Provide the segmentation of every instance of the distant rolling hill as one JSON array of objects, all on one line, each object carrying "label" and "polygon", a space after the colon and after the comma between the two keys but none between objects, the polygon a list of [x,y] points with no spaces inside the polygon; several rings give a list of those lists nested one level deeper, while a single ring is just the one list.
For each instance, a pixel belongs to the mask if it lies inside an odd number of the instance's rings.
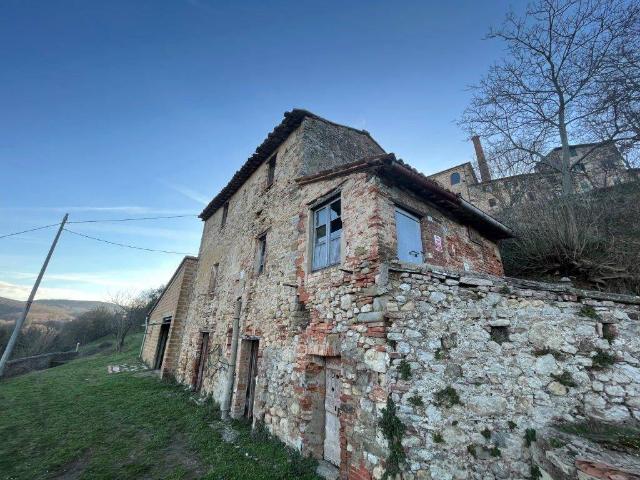
[{"label": "distant rolling hill", "polygon": [[[112,305],[106,302],[94,301],[85,301],[58,299],[35,300],[31,307],[29,315],[29,322],[45,323],[51,321],[68,321],[73,319],[82,313],[99,306],[111,307]],[[2,297],[0,297],[0,322],[13,322],[17,320],[21,314],[24,308],[25,302]]]}]

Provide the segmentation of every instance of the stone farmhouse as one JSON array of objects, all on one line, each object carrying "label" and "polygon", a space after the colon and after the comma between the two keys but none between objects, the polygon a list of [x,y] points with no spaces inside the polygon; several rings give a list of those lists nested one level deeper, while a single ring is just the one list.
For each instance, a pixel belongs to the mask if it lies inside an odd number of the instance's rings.
[{"label": "stone farmhouse", "polygon": [[[474,135],[473,141],[480,178],[476,175],[476,171],[470,161],[449,168],[428,176],[446,188],[456,193],[485,211],[494,213],[511,206],[529,202],[544,201],[559,191],[561,183],[560,176],[561,147],[555,148],[534,166],[533,172],[498,178],[492,177],[479,137]],[[627,168],[622,156],[615,144],[606,142],[575,145],[570,146],[571,160],[571,170],[575,191],[579,193],[612,186],[640,179],[640,170]]]},{"label": "stone farmhouse", "polygon": [[[511,236],[510,229],[465,199],[385,152],[369,133],[334,123],[298,108],[288,113],[200,215],[205,224],[198,259],[186,257],[150,314],[142,354],[144,362],[219,403],[223,416],[242,417],[262,426],[291,447],[320,460],[329,478],[379,479],[398,466],[406,479],[527,479],[533,461],[547,472],[564,467],[545,463],[548,456],[529,449],[523,440],[526,429],[547,427],[555,417],[580,418],[586,414],[610,420],[640,418],[640,342],[638,316],[640,298],[579,291],[572,288],[504,279],[497,242]],[[621,340],[615,379],[610,373],[590,374],[593,354],[613,348],[604,337],[614,331]],[[391,411],[405,427],[401,440],[391,442],[380,420]],[[576,380],[572,388],[556,381],[566,370]],[[597,315],[582,316],[585,306]]]}]

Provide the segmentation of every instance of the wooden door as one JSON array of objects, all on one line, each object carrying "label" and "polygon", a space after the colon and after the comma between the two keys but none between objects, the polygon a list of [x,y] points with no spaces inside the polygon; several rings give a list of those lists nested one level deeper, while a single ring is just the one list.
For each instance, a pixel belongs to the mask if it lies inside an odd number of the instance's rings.
[{"label": "wooden door", "polygon": [[205,367],[208,359],[209,347],[209,333],[205,332],[202,335],[201,347],[199,352],[197,374],[196,381],[194,387],[195,391],[200,391],[202,386]]},{"label": "wooden door", "polygon": [[340,358],[327,358],[325,373],[326,377],[325,400],[325,428],[324,451],[324,458],[331,463],[337,466],[340,466],[340,423],[339,419],[340,397],[341,384],[340,363]]},{"label": "wooden door", "polygon": [[251,346],[250,348],[248,370],[246,398],[245,402],[244,415],[246,418],[251,419],[253,414],[253,409],[257,371],[257,365],[259,345],[259,341],[257,340],[250,341]]},{"label": "wooden door", "polygon": [[154,363],[154,369],[160,369],[162,365],[163,359],[165,352],[169,333],[170,325],[169,323],[163,323],[160,327],[159,337],[157,346],[156,355]]}]

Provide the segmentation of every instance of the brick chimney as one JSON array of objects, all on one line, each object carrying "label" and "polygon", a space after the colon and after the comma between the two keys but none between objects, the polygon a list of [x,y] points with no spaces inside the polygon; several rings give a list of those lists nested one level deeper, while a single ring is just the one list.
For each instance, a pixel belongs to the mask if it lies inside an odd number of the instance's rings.
[{"label": "brick chimney", "polygon": [[471,137],[474,146],[480,173],[481,179],[482,182],[486,182],[491,180],[491,176],[479,136],[475,135]]}]

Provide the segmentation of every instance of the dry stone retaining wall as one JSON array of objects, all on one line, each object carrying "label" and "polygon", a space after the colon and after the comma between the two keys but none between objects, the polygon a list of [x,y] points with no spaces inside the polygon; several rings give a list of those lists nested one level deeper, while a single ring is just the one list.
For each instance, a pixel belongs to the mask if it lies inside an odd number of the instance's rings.
[{"label": "dry stone retaining wall", "polygon": [[[389,388],[398,406],[398,416],[408,428],[403,442],[408,458],[407,468],[416,478],[451,479],[529,478],[531,462],[525,440],[526,429],[539,430],[558,420],[572,421],[593,417],[607,421],[640,420],[640,330],[638,297],[609,296],[575,289],[495,277],[474,277],[441,271],[392,268],[384,299],[388,321],[387,337],[393,359],[389,372]],[[397,371],[404,360],[410,367],[410,378],[402,380]],[[604,358],[615,358],[612,366],[598,366],[596,355]]]}]

